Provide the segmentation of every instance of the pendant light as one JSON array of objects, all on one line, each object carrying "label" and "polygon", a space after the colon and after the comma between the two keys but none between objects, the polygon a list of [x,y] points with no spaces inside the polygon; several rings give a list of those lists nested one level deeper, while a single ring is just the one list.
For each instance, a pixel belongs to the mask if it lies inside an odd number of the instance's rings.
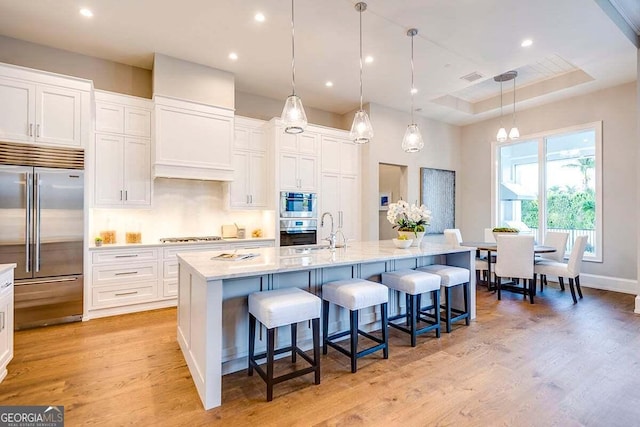
[{"label": "pendant light", "polygon": [[512,123],[512,127],[509,133],[509,137],[511,140],[515,140],[519,138],[520,134],[518,129],[516,125],[515,113],[516,85],[517,72],[513,71],[514,75],[513,80],[513,108]]},{"label": "pendant light", "polygon": [[359,34],[360,72],[360,109],[356,112],[350,133],[350,137],[353,142],[357,144],[368,144],[373,137],[373,129],[368,115],[363,108],[363,89],[362,76],[363,72],[362,45],[362,13],[367,9],[367,4],[363,2],[357,2],[355,8],[359,13],[359,26],[360,30]]},{"label": "pendant light", "polygon": [[307,118],[300,98],[296,95],[295,88],[295,36],[294,13],[294,0],[291,0],[291,13],[292,57],[292,93],[286,100],[282,113],[281,118],[283,122],[285,132],[291,134],[297,134],[303,132],[307,125]]},{"label": "pendant light", "polygon": [[414,84],[414,61],[413,54],[414,50],[413,46],[414,36],[418,34],[418,29],[412,28],[407,31],[407,35],[411,37],[411,91],[410,89],[411,97],[411,124],[409,124],[403,138],[402,145],[403,150],[408,153],[414,153],[419,151],[425,146],[418,126],[414,121],[414,95],[416,91]]},{"label": "pendant light", "polygon": [[[500,83],[500,128],[496,136],[496,140],[499,142],[506,142],[509,136],[512,139],[516,139],[520,136],[517,128],[515,128],[515,78],[517,75],[517,71],[509,71],[502,74],[494,77],[494,81],[495,81]],[[503,113],[503,82],[513,80],[514,80],[514,110],[513,116],[514,124],[514,128],[512,128],[510,134],[508,135],[502,123]],[[512,137],[512,132],[513,134],[516,137]]]}]

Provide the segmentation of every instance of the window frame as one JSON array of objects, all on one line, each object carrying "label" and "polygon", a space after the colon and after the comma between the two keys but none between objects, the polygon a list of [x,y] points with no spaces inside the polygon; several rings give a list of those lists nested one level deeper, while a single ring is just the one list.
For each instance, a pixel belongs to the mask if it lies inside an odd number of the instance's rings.
[{"label": "window frame", "polygon": [[[547,138],[558,136],[569,133],[592,130],[595,134],[595,166],[594,177],[595,181],[596,215],[595,231],[596,235],[596,242],[594,246],[594,255],[585,254],[584,261],[603,263],[603,194],[602,169],[603,165],[602,152],[602,121],[597,121],[520,136],[518,140],[500,143],[494,140],[491,143],[491,226],[495,227],[498,221],[499,202],[497,198],[499,186],[498,178],[499,174],[499,151],[501,147],[519,143],[519,142],[536,140],[538,144],[538,166],[539,222],[538,226],[542,236],[546,230],[546,145]],[[570,256],[566,253],[565,257]]]}]

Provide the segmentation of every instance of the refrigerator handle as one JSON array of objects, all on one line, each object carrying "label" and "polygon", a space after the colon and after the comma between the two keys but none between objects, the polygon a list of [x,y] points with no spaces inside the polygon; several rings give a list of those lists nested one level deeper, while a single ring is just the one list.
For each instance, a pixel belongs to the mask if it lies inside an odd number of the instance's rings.
[{"label": "refrigerator handle", "polygon": [[31,204],[32,198],[32,173],[25,173],[26,218],[25,227],[25,272],[30,273],[31,271],[31,259],[30,255],[31,253],[30,249],[31,241],[32,219],[32,208]]},{"label": "refrigerator handle", "polygon": [[35,237],[35,272],[40,272],[40,206],[40,185],[39,174],[35,172],[34,177],[34,190],[35,212],[35,224],[34,231]]}]

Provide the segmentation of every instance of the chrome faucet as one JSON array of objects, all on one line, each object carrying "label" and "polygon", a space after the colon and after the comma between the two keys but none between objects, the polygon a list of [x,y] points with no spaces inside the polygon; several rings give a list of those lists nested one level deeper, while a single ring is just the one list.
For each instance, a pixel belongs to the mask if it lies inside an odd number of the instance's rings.
[{"label": "chrome faucet", "polygon": [[329,212],[327,211],[322,214],[321,219],[321,227],[324,227],[324,222],[325,216],[327,216],[328,215],[331,220],[331,230],[329,236],[322,240],[327,240],[329,243],[329,247],[331,250],[335,250],[336,246],[337,237],[335,232],[334,229],[334,222],[333,215]]}]

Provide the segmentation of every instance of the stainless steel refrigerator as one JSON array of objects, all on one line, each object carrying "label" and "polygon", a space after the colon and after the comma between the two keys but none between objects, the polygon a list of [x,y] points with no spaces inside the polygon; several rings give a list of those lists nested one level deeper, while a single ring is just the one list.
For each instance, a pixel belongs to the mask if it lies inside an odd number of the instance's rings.
[{"label": "stainless steel refrigerator", "polygon": [[5,165],[0,163],[0,263],[16,263],[15,278],[15,327],[20,329],[81,320],[83,309],[84,171],[79,169]]}]

